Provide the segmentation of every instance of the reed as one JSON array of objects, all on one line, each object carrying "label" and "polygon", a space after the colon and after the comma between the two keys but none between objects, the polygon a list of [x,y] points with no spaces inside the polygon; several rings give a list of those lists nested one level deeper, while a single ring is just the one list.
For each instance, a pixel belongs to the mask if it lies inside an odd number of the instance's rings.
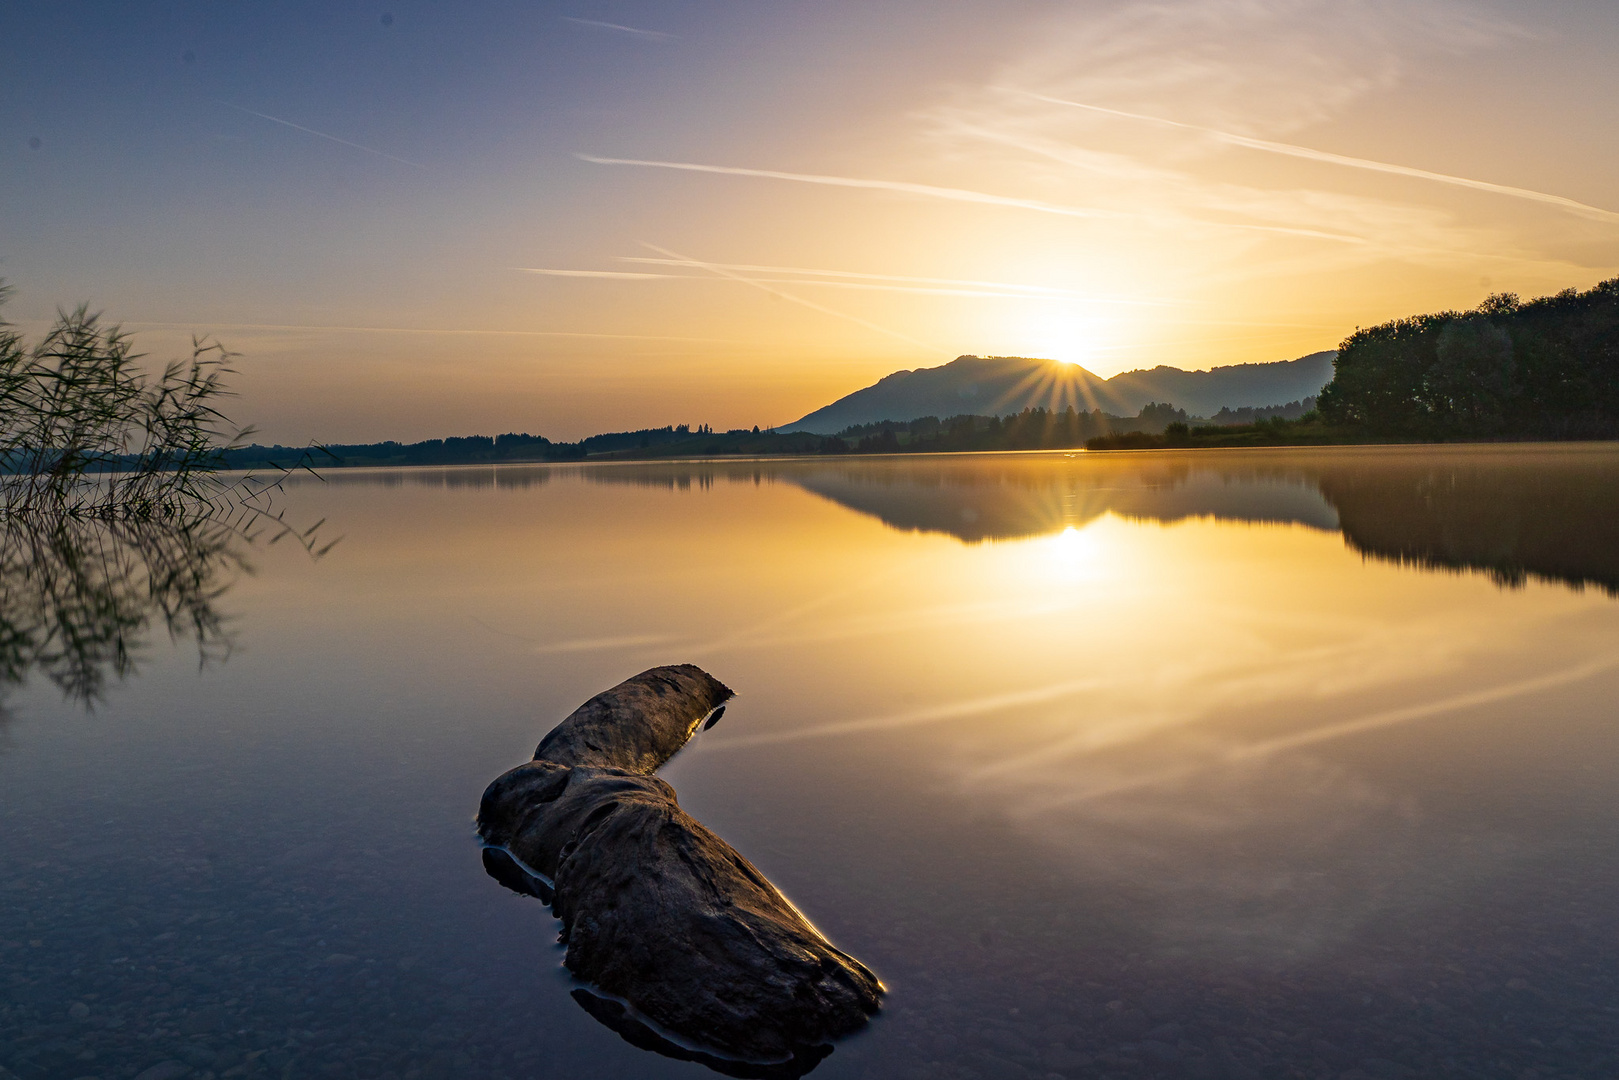
[{"label": "reed", "polygon": [[[13,324],[0,319],[0,516],[40,514],[143,520],[184,518],[263,507],[267,485],[248,475],[224,476],[222,453],[243,445],[253,429],[235,427],[222,411],[233,355],[215,340],[193,337],[191,357],[148,370],[127,334],[82,305],[70,311],[60,309],[55,323],[40,341],[30,347]],[[0,304],[12,291],[0,281]]]}]

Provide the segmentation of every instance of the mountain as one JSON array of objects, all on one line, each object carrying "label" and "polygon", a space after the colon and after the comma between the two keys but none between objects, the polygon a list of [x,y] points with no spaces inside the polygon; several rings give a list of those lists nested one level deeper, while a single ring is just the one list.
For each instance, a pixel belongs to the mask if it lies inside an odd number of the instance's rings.
[{"label": "mountain", "polygon": [[889,420],[904,421],[930,415],[942,418],[958,414],[1004,415],[1039,406],[1061,410],[1071,405],[1081,411],[1100,409],[1115,415],[1136,415],[1148,402],[1170,402],[1196,416],[1209,417],[1223,408],[1277,405],[1315,395],[1332,379],[1334,352],[1326,351],[1287,361],[1235,365],[1194,372],[1165,366],[1126,372],[1105,380],[1079,366],[1031,358],[963,356],[940,367],[899,371],[776,430],[832,434],[851,426]]}]

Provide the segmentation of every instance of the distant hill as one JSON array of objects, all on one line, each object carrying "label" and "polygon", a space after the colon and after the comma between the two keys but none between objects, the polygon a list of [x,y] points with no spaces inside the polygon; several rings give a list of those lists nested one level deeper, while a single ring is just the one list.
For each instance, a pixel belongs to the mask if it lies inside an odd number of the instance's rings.
[{"label": "distant hill", "polygon": [[1193,372],[1167,366],[1125,372],[1106,380],[1077,365],[1032,358],[963,356],[940,367],[900,371],[775,430],[832,434],[854,426],[889,420],[906,421],[929,415],[943,418],[960,414],[1007,415],[1031,408],[1101,410],[1118,415],[1135,415],[1150,402],[1169,402],[1195,416],[1212,417],[1220,410],[1279,405],[1317,395],[1333,375],[1334,351],[1325,351],[1289,361],[1235,365]]}]

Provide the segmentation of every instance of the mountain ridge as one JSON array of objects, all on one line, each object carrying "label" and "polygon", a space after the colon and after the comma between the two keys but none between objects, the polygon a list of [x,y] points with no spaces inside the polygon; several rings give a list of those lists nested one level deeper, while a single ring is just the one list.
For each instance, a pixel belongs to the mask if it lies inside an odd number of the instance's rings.
[{"label": "mountain ridge", "polygon": [[1123,372],[1106,380],[1079,366],[1036,358],[961,356],[939,367],[900,370],[775,430],[832,434],[850,427],[889,420],[905,421],[931,415],[942,418],[956,414],[1007,415],[1037,406],[1060,411],[1071,405],[1078,411],[1101,410],[1131,416],[1150,402],[1169,402],[1196,416],[1213,416],[1218,410],[1278,405],[1316,395],[1332,377],[1335,351],[1327,350],[1291,360],[1223,366],[1200,372],[1164,366]]}]

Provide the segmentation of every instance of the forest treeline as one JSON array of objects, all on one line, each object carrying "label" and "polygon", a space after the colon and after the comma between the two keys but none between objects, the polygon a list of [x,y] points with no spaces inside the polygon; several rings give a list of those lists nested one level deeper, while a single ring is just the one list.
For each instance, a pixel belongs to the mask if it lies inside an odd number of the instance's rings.
[{"label": "forest treeline", "polygon": [[1171,405],[1151,403],[1135,417],[1118,417],[1099,411],[1029,409],[1009,416],[960,415],[941,419],[932,417],[851,427],[833,436],[742,428],[719,432],[704,425],[685,425],[597,435],[570,444],[528,434],[459,437],[410,443],[335,444],[317,448],[253,445],[228,451],[223,456],[227,468],[314,467],[480,464],[739,455],[744,456],[1078,448],[1100,435],[1127,430],[1161,432],[1169,425],[1186,422],[1187,414]]},{"label": "forest treeline", "polygon": [[1126,430],[1161,432],[1170,424],[1186,422],[1188,414],[1170,404],[1148,403],[1135,418],[1114,416],[1100,410],[1078,411],[1071,406],[1061,411],[1034,407],[1006,417],[963,415],[941,419],[930,416],[910,421],[889,421],[847,428],[837,436],[856,453],[1060,449],[1079,448],[1095,437]]},{"label": "forest treeline", "polygon": [[1411,439],[1415,440],[1619,438],[1619,278],[1581,292],[1574,289],[1526,302],[1511,294],[1495,294],[1471,312],[1446,311],[1406,318],[1355,331],[1339,348],[1332,380],[1317,397],[1273,406],[1223,410],[1195,427],[1183,409],[1152,402],[1133,418],[1100,411],[1029,409],[1007,416],[964,415],[865,424],[828,436],[805,432],[677,426],[595,435],[576,442],[554,442],[539,435],[515,434],[318,447],[250,446],[225,452],[229,467],[433,465],[606,459],[1048,449],[1321,444]]},{"label": "forest treeline", "polygon": [[1583,292],[1573,289],[1525,302],[1510,293],[1495,294],[1470,312],[1446,311],[1414,316],[1358,330],[1339,346],[1332,379],[1315,401],[1315,410],[1294,418],[1282,413],[1235,425],[1169,425],[1162,433],[1122,432],[1087,440],[1089,449],[1334,444],[1377,441],[1560,440],[1619,438],[1619,279],[1611,279]]},{"label": "forest treeline", "polygon": [[581,461],[588,458],[686,456],[719,453],[797,454],[826,452],[835,439],[811,434],[780,435],[775,432],[743,429],[717,433],[705,425],[680,425],[591,436],[576,442],[553,441],[543,436],[513,433],[491,436],[454,437],[409,443],[391,441],[363,444],[330,444],[314,447],[267,446],[255,444],[225,453],[227,467],[239,469],[273,467],[290,469],[305,465],[315,467],[484,464]]},{"label": "forest treeline", "polygon": [[1600,438],[1619,436],[1619,281],[1618,277],[1581,292],[1573,289],[1525,302],[1510,293],[1493,295],[1472,312],[1447,311],[1406,318],[1355,331],[1339,348],[1334,378],[1318,398],[1321,421],[1376,434],[1440,439],[1520,437],[1565,439]]}]

